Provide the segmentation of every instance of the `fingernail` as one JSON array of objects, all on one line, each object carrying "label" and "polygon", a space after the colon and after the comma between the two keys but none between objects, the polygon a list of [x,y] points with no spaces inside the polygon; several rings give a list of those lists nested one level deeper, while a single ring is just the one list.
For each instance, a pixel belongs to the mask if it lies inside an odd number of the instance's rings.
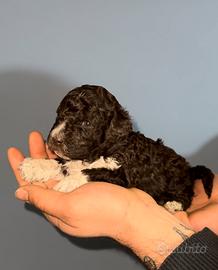
[{"label": "fingernail", "polygon": [[28,199],[28,192],[25,190],[21,188],[20,188],[16,190],[15,195],[17,199],[18,197],[18,199],[27,201]]}]

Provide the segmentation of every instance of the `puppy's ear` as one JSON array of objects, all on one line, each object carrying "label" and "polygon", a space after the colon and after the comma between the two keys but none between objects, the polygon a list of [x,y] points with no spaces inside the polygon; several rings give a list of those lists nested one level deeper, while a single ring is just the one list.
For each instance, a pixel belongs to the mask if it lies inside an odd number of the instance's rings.
[{"label": "puppy's ear", "polygon": [[109,127],[107,128],[106,135],[106,140],[113,141],[117,140],[120,138],[127,136],[132,130],[132,124],[128,112],[126,111],[121,107],[120,108],[116,108],[112,113],[111,111]]},{"label": "puppy's ear", "polygon": [[130,117],[127,111],[125,111],[114,96],[106,89],[104,87],[98,86],[96,90],[97,94],[99,98],[99,110],[102,111],[107,114],[108,124],[106,134],[106,141],[113,141],[118,139],[121,137],[127,136],[132,130],[132,125]]},{"label": "puppy's ear", "polygon": [[114,109],[114,107],[118,107],[117,108],[121,107],[121,106],[113,94],[112,94],[105,88],[101,86],[96,86],[95,92],[96,90],[96,96],[97,94],[98,98],[96,101],[100,109],[102,108],[103,110],[110,111]]}]

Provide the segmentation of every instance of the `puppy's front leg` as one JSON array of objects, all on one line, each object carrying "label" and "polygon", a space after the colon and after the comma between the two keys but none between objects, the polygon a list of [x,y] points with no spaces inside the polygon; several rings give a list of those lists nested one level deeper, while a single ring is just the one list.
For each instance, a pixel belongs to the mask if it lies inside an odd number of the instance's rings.
[{"label": "puppy's front leg", "polygon": [[50,179],[59,180],[63,179],[62,169],[62,165],[57,162],[56,160],[52,159],[39,159],[25,158],[22,163],[21,163],[19,168],[23,179],[29,182],[44,182]]},{"label": "puppy's front leg", "polygon": [[126,177],[125,172],[122,167],[117,168],[119,169],[110,170],[112,169],[103,168],[99,168],[87,169],[83,170],[83,173],[89,177],[90,181],[97,181],[106,182],[119,185],[125,187],[129,187],[128,181]]}]

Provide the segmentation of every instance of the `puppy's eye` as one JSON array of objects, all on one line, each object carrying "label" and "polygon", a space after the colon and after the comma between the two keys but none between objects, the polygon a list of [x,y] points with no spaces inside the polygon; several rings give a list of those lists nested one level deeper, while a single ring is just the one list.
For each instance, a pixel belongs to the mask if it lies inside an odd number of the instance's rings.
[{"label": "puppy's eye", "polygon": [[59,140],[57,140],[57,144],[62,144],[63,141]]},{"label": "puppy's eye", "polygon": [[84,121],[80,124],[85,127],[85,126],[89,126],[90,124],[90,122],[88,121]]}]

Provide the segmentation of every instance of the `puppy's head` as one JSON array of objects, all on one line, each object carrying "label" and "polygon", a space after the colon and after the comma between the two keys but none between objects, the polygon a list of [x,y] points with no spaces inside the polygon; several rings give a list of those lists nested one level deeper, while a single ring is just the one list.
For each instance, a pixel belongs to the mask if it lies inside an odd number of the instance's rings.
[{"label": "puppy's head", "polygon": [[68,93],[61,102],[57,110],[57,117],[48,137],[48,147],[60,157],[66,159],[93,160],[102,155],[105,156],[109,153],[111,148],[120,141],[122,141],[132,130],[132,126],[128,112],[125,111],[118,102],[115,97],[104,88],[100,86],[83,85],[83,86],[76,88]]}]

